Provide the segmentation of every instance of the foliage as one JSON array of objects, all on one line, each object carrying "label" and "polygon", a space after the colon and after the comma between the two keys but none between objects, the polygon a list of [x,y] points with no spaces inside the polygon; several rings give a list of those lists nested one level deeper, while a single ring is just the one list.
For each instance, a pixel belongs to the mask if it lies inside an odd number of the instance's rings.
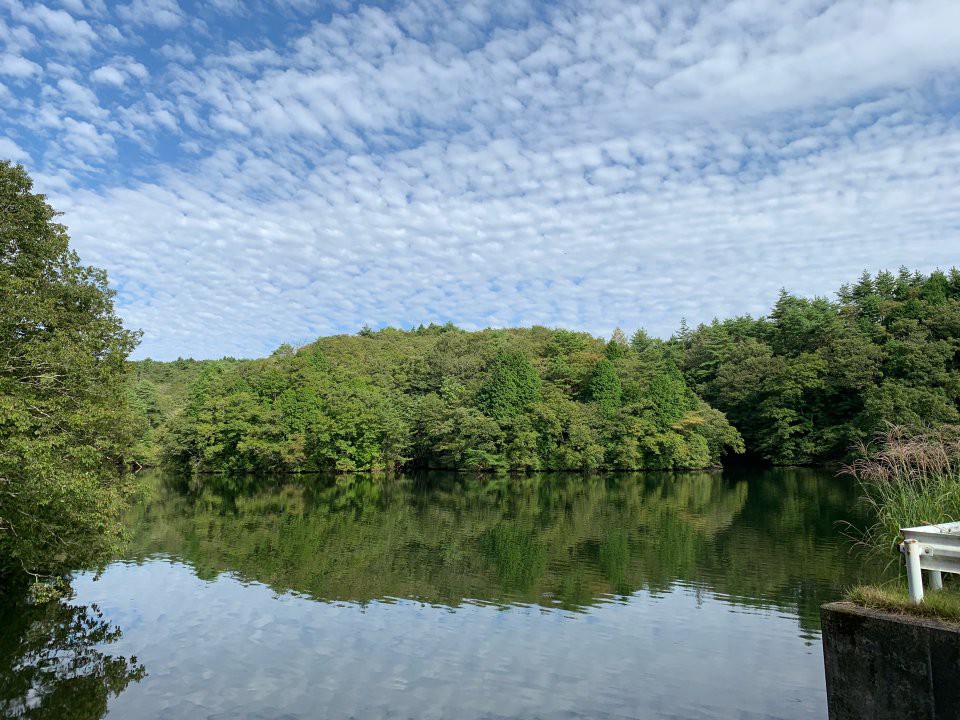
[{"label": "foliage", "polygon": [[117,520],[127,484],[121,473],[134,422],[128,407],[125,359],[137,342],[137,334],[125,331],[113,310],[112,297],[104,271],[81,265],[76,254],[69,250],[66,229],[54,221],[57,213],[35,192],[24,168],[4,162],[0,164],[0,576],[26,572],[35,576],[59,574],[75,567],[98,562],[111,554],[122,532]]},{"label": "foliage", "polygon": [[712,407],[723,412],[742,435],[748,450],[776,464],[800,464],[837,459],[891,424],[935,426],[960,422],[960,271],[934,272],[927,276],[901,269],[899,273],[863,274],[858,283],[841,287],[836,300],[799,298],[783,291],[768,318],[740,317],[712,323],[677,335],[671,342],[682,354],[681,364],[688,383]]},{"label": "foliage", "polygon": [[390,328],[322,339],[296,350],[288,348],[262,360],[159,363],[148,361],[134,364],[134,397],[141,410],[142,446],[147,463],[158,457],[170,464],[202,472],[257,473],[320,471],[390,471],[415,467],[506,472],[571,469],[697,468],[717,464],[723,453],[743,449],[739,436],[721,413],[709,407],[690,390],[669,351],[652,339],[642,352],[632,349],[621,332],[609,344],[585,334],[539,327],[467,333],[447,324],[405,332]]},{"label": "foliage", "polygon": [[495,358],[488,376],[478,392],[477,399],[478,407],[490,416],[499,419],[514,417],[524,412],[539,399],[541,380],[536,370],[525,356],[520,352],[499,351]]},{"label": "foliage", "polygon": [[589,398],[598,404],[602,411],[607,414],[613,414],[620,408],[622,397],[622,386],[615,365],[609,359],[603,358],[597,362],[593,370],[588,387]]}]

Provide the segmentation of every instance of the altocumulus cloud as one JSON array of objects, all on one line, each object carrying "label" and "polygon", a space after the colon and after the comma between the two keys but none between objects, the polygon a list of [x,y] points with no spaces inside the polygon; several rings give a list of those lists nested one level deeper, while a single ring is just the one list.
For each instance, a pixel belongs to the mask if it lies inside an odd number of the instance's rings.
[{"label": "altocumulus cloud", "polygon": [[107,268],[118,291],[118,308],[129,325],[146,330],[140,357],[261,355],[278,344],[361,327],[453,321],[467,328],[540,323],[608,333],[617,325],[669,336],[680,321],[765,311],[782,285],[801,293],[826,294],[864,269],[950,267],[960,248],[960,6],[956,0],[584,1],[552,3],[416,0],[389,5],[337,2],[314,14],[311,4],[291,0],[200,3],[141,0],[116,5],[70,0],[49,6],[18,0],[0,0],[0,154],[24,163],[58,208],[84,261]]}]

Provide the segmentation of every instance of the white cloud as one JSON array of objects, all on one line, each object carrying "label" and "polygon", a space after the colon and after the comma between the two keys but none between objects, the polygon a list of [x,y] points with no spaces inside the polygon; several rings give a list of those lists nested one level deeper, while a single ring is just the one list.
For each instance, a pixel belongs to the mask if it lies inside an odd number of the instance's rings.
[{"label": "white cloud", "polygon": [[11,138],[0,137],[0,159],[10,160],[23,163],[29,162],[30,158],[29,154],[20,147]]},{"label": "white cloud", "polygon": [[128,60],[123,64],[124,70],[132,76],[140,80],[146,80],[149,76],[149,72],[143,64],[132,60]]},{"label": "white cloud", "polygon": [[92,72],[90,76],[94,82],[120,87],[124,85],[129,76],[141,81],[146,80],[149,76],[149,72],[144,65],[130,58],[115,57],[110,64],[101,66]]},{"label": "white cloud", "polygon": [[92,51],[97,36],[91,25],[85,20],[78,20],[64,10],[52,9],[44,5],[37,4],[27,7],[14,3],[14,11],[21,21],[53,35],[56,39],[56,46],[57,50],[86,54]]},{"label": "white cloud", "polygon": [[166,44],[159,48],[158,53],[166,59],[174,62],[185,63],[190,63],[195,62],[196,58],[192,50],[187,46],[180,44]]},{"label": "white cloud", "polygon": [[121,87],[124,83],[126,79],[125,74],[115,67],[111,66],[102,66],[93,72],[90,77],[94,82]]},{"label": "white cloud", "polygon": [[136,25],[151,25],[166,29],[176,28],[184,21],[184,14],[176,0],[133,0],[133,2],[118,7],[116,11],[119,18]]},{"label": "white cloud", "polygon": [[4,46],[7,53],[14,54],[20,54],[33,48],[38,44],[32,32],[26,27],[22,25],[13,25],[9,24],[0,16],[0,42]]},{"label": "white cloud", "polygon": [[90,118],[102,120],[108,117],[107,111],[99,105],[98,99],[95,93],[85,86],[70,78],[63,78],[58,81],[57,86],[63,97],[63,109],[67,112]]},{"label": "white cloud", "polygon": [[4,53],[0,57],[0,74],[20,78],[25,78],[42,73],[42,67],[36,63],[24,57]]},{"label": "white cloud", "polygon": [[84,121],[79,121],[71,117],[66,117],[63,121],[63,142],[67,149],[81,157],[88,156],[95,159],[112,158],[115,154],[115,145],[112,136],[104,132],[99,131],[94,124]]}]

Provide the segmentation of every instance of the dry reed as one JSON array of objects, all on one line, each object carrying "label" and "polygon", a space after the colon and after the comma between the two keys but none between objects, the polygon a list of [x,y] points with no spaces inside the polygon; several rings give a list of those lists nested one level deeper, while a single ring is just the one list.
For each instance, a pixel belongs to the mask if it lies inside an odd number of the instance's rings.
[{"label": "dry reed", "polygon": [[944,426],[935,429],[915,430],[894,426],[880,436],[872,446],[861,446],[862,457],[843,470],[858,481],[865,501],[874,513],[875,521],[864,533],[863,543],[887,553],[900,539],[900,528],[921,525],[933,525],[960,520],[960,426]]}]

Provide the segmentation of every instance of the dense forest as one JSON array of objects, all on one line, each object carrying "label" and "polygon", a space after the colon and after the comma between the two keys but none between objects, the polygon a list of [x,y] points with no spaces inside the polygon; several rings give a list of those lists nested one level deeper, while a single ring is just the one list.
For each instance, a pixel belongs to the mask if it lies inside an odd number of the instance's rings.
[{"label": "dense forest", "polygon": [[865,272],[857,283],[841,287],[834,301],[823,298],[806,299],[783,292],[767,318],[738,317],[679,333],[671,342],[681,347],[684,376],[698,394],[726,415],[743,437],[748,451],[776,464],[805,464],[841,458],[892,424],[909,427],[938,426],[960,422],[960,270],[937,271],[927,276],[901,269],[898,274],[883,271],[873,277]]},{"label": "dense forest", "polygon": [[585,333],[539,327],[466,332],[451,325],[373,331],[323,338],[301,348],[283,346],[265,360],[135,362],[131,396],[142,417],[137,455],[145,464],[165,463],[204,472],[254,472],[389,470],[417,467],[492,471],[703,468],[741,451],[774,464],[807,464],[841,459],[890,424],[916,426],[960,423],[960,272],[918,274],[905,271],[863,275],[856,284],[841,287],[835,299],[798,297],[783,291],[768,317],[740,317],[682,330],[666,342],[637,331],[629,339],[619,330],[606,342]]},{"label": "dense forest", "polygon": [[141,456],[204,472],[255,472],[391,470],[414,467],[493,471],[665,468],[700,468],[717,464],[725,451],[742,451],[740,436],[721,414],[699,398],[684,379],[674,347],[639,334],[630,342],[619,332],[608,343],[584,333],[542,328],[465,332],[449,324],[407,331],[387,329],[321,339],[303,348],[281,347],[269,359],[158,363],[147,361],[136,363],[132,399],[143,414]]}]

